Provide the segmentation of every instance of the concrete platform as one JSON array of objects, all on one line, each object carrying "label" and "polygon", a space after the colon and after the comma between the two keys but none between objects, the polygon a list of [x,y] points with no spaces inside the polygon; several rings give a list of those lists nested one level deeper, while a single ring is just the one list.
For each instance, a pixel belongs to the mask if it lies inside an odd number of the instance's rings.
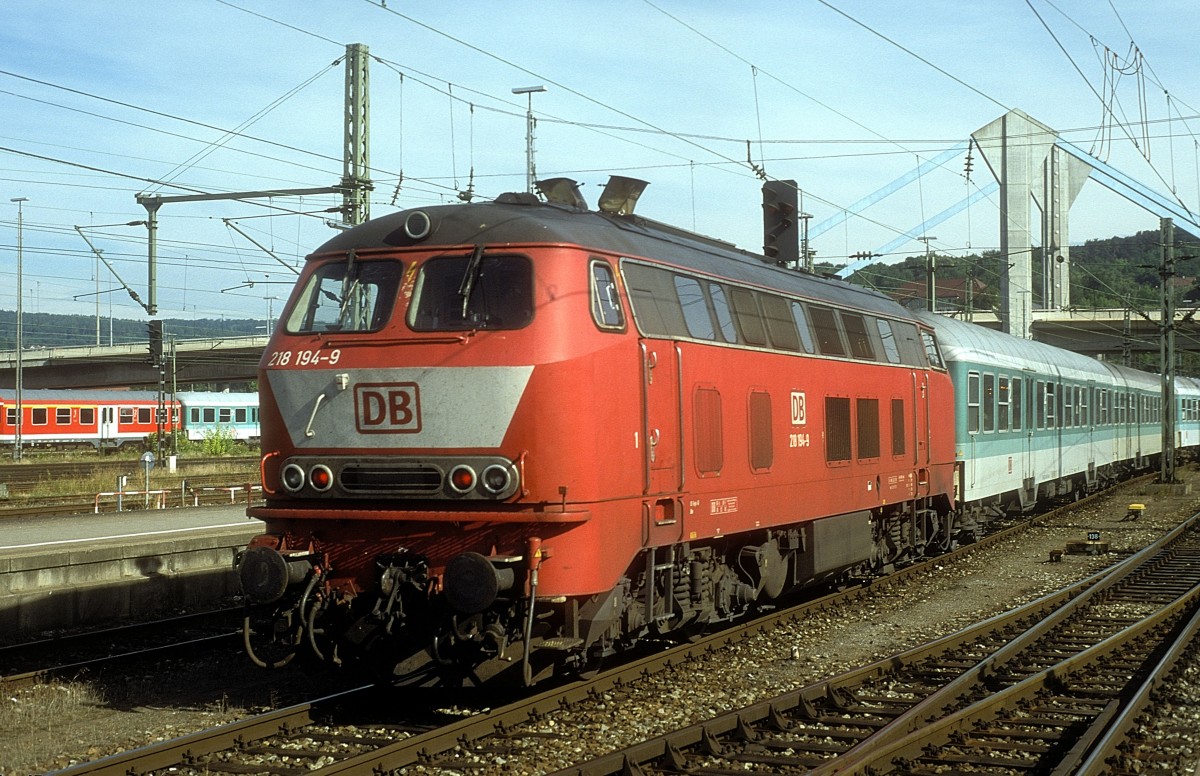
[{"label": "concrete platform", "polygon": [[60,630],[153,617],[232,599],[239,590],[233,566],[237,554],[251,537],[261,532],[261,522],[245,517],[245,505],[53,517],[0,522],[0,643],[28,640]]}]

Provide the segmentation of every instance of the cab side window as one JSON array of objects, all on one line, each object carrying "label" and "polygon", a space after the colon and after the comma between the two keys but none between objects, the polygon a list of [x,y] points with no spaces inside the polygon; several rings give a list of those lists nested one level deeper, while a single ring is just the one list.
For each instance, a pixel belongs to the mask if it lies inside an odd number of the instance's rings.
[{"label": "cab side window", "polygon": [[592,316],[598,327],[605,329],[623,329],[625,324],[613,270],[607,263],[595,259],[591,264],[590,290]]}]

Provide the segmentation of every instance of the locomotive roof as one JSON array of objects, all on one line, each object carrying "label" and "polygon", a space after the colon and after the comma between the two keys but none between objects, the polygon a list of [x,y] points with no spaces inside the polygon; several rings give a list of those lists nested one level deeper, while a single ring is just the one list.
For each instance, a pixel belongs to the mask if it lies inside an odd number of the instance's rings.
[{"label": "locomotive roof", "polygon": [[[905,308],[883,294],[842,281],[778,267],[771,260],[723,242],[634,215],[616,215],[542,202],[531,194],[506,194],[491,202],[431,206],[403,211],[377,218],[334,236],[314,252],[312,257],[348,251],[387,248],[471,246],[482,243],[494,247],[539,244],[568,244],[627,257],[652,259],[737,282],[773,288],[784,293],[896,317],[912,318]],[[405,230],[409,217],[421,211],[429,217],[429,233],[417,240]]]}]

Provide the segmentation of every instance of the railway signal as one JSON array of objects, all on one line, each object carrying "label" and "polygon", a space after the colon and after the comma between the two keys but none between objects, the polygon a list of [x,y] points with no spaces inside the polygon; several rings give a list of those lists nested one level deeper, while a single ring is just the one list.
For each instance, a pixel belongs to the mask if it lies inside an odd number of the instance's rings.
[{"label": "railway signal", "polygon": [[791,180],[767,181],[763,186],[764,255],[774,260],[775,265],[784,267],[797,265],[800,257],[799,245],[798,192],[796,181]]}]

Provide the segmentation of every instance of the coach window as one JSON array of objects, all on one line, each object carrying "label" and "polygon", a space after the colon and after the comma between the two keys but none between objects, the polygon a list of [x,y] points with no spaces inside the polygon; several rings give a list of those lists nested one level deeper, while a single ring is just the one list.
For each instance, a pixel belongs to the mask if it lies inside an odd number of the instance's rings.
[{"label": "coach window", "polygon": [[48,409],[44,407],[33,407],[31,410],[31,425],[40,426],[48,425],[48,418],[49,416]]},{"label": "coach window", "polygon": [[841,336],[834,310],[818,306],[809,306],[809,312],[815,329],[818,347],[821,354],[829,356],[846,356],[846,350],[842,343]]},{"label": "coach window", "polygon": [[804,351],[808,353],[814,353],[813,338],[807,315],[803,306],[800,302],[792,301],[790,306],[792,317],[798,331]]},{"label": "coach window", "polygon": [[154,421],[150,407],[142,407],[137,409],[138,423],[143,425],[147,425]]},{"label": "coach window", "polygon": [[1057,428],[1058,418],[1057,407],[1060,400],[1054,383],[1045,383],[1045,403],[1046,422],[1045,427],[1049,429]]},{"label": "coach window", "polygon": [[688,331],[692,337],[705,340],[714,340],[716,335],[706,298],[699,282],[692,278],[680,276],[674,276],[674,285]]},{"label": "coach window", "polygon": [[95,416],[95,408],[88,407],[79,409],[79,421],[81,425],[88,426],[95,425],[96,421]]},{"label": "coach window", "polygon": [[56,418],[55,423],[58,425],[71,425],[71,420],[72,410],[69,408],[60,408],[62,407],[56,409]]},{"label": "coach window", "polygon": [[997,379],[997,430],[1000,432],[1005,432],[1009,430],[1009,418],[1010,396],[1009,377],[1001,375]]},{"label": "coach window", "polygon": [[847,336],[852,357],[863,360],[876,360],[874,348],[869,337],[864,316],[842,312],[840,317]]},{"label": "coach window", "polygon": [[978,433],[980,429],[980,374],[976,372],[969,372],[967,384],[967,433]]},{"label": "coach window", "polygon": [[995,404],[996,406],[995,375],[988,373],[983,375],[983,392],[982,396],[983,424],[985,432],[994,432],[996,427]]},{"label": "coach window", "polygon": [[603,329],[619,330],[624,328],[624,318],[617,289],[614,272],[608,264],[599,260],[592,260],[590,284],[592,317],[597,325]]},{"label": "coach window", "polygon": [[247,422],[247,412],[246,408],[236,408],[235,410],[234,421],[239,424],[243,424]]},{"label": "coach window", "polygon": [[[352,251],[346,260],[329,262],[321,266],[309,277],[290,312],[285,315],[286,329],[289,333],[300,333],[329,331],[354,332],[374,330],[382,327],[390,316],[404,270],[400,261],[362,261],[357,259]],[[454,283],[456,291],[462,285],[467,257],[459,259],[458,280]],[[464,305],[462,297],[457,295],[459,311]],[[445,306],[453,308],[452,300],[445,299]],[[446,312],[447,318],[454,313],[451,309]]]},{"label": "coach window", "polygon": [[720,330],[726,341],[732,343],[738,343],[736,327],[724,287],[714,283],[709,283],[708,287],[714,310]]},{"label": "coach window", "polygon": [[1074,426],[1074,410],[1072,386],[1062,386],[1061,397],[1061,405],[1063,408],[1061,415],[1061,421],[1062,427],[1067,428]]},{"label": "coach window", "polygon": [[231,408],[220,408],[218,412],[219,422],[226,425],[232,421],[232,413]]},{"label": "coach window", "polygon": [[130,407],[120,407],[118,411],[118,419],[120,424],[132,424],[135,418],[134,409]]},{"label": "coach window", "polygon": [[1037,427],[1039,430],[1046,427],[1046,385],[1042,380],[1038,380],[1036,389],[1033,390],[1033,405],[1037,408],[1038,418],[1038,423]]},{"label": "coach window", "polygon": [[767,345],[766,331],[753,293],[746,289],[738,288],[732,288],[730,294],[735,315],[743,336],[748,344],[752,345],[763,346]]},{"label": "coach window", "polygon": [[759,297],[772,346],[784,350],[795,352],[800,350],[801,346],[796,327],[790,314],[787,301],[781,297],[770,294],[761,294]]},{"label": "coach window", "polygon": [[893,330],[891,321],[877,318],[875,321],[881,340],[886,358],[889,363],[896,364],[901,363],[898,345]]},{"label": "coach window", "polygon": [[1012,410],[1011,414],[1012,430],[1017,431],[1021,431],[1023,424],[1023,383],[1022,378],[1014,377],[1011,382],[1011,406]]}]

